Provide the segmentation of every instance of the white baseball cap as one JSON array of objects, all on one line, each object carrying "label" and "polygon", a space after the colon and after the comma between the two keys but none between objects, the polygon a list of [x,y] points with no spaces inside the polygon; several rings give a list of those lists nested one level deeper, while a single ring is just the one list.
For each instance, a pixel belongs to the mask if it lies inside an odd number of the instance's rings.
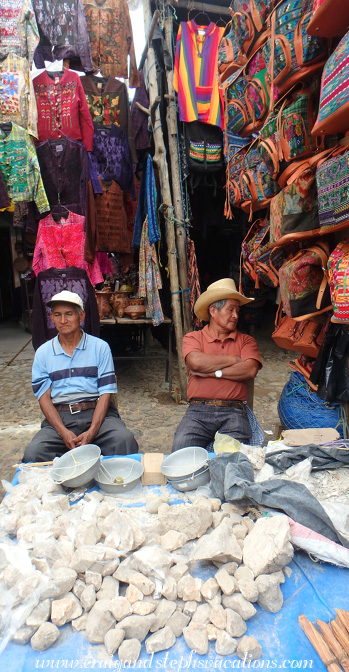
[{"label": "white baseball cap", "polygon": [[64,290],[59,293],[53,296],[50,300],[46,302],[46,305],[52,308],[52,304],[57,303],[70,303],[74,305],[79,306],[83,311],[83,302],[81,298],[77,293],[71,292],[67,290]]}]

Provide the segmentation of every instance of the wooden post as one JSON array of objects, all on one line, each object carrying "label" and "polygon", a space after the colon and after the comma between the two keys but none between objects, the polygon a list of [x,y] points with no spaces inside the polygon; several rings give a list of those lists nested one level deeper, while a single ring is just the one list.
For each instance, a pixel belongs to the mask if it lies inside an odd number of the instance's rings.
[{"label": "wooden post", "polygon": [[[183,291],[182,296],[182,301],[184,325],[184,334],[192,330],[192,323],[190,307],[190,301],[188,281],[186,238],[184,223],[184,214],[182,200],[177,137],[176,111],[175,104],[175,94],[173,86],[173,70],[166,72],[169,96],[166,116],[167,122],[169,148],[171,168],[171,174],[173,201],[175,217],[177,221],[175,225],[176,242],[178,253],[178,263],[180,283]],[[169,52],[172,53],[171,34],[172,36],[172,15],[165,17],[165,38]]]},{"label": "wooden post", "polygon": [[[186,399],[187,376],[186,369],[181,353],[183,334],[180,293],[177,263],[177,254],[174,227],[172,198],[170,188],[168,168],[159,109],[157,105],[155,116],[155,124],[153,128],[153,135],[155,147],[154,161],[158,168],[162,192],[161,196],[166,220],[166,238],[168,253],[168,264],[170,279],[171,299],[178,358],[180,391],[182,399]],[[156,66],[154,50],[150,46],[147,56],[147,64],[150,107],[152,110],[158,96],[158,90],[156,74]],[[151,24],[151,13],[150,0],[144,0],[144,22],[146,35]]]}]

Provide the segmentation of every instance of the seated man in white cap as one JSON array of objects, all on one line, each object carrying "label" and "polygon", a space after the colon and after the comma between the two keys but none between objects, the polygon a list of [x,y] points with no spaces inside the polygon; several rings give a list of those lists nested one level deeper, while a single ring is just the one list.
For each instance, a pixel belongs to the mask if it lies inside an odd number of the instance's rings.
[{"label": "seated man in white cap", "polygon": [[201,330],[188,333],[183,338],[182,352],[189,374],[189,381],[187,391],[189,406],[175,433],[172,451],[191,446],[206,447],[213,439],[217,431],[235,438],[244,443],[248,443],[251,436],[251,429],[247,415],[245,405],[247,398],[247,380],[255,377],[262,364],[256,341],[250,336],[237,331],[237,326],[240,306],[252,301],[238,292],[233,279],[228,278],[212,283],[199,298],[194,307],[195,313],[199,319],[210,322]]},{"label": "seated man in white cap", "polygon": [[79,324],[84,318],[83,302],[78,294],[65,290],[53,296],[47,304],[51,311],[51,317],[59,334],[39,347],[35,355],[32,372],[32,387],[45,417],[40,430],[24,450],[23,462],[34,462],[49,461],[78,446],[94,443],[99,446],[103,455],[126,454],[138,452],[138,446],[134,437],[120,418],[116,409],[111,403],[111,395],[117,391],[113,359],[109,346],[105,341],[83,332]]}]

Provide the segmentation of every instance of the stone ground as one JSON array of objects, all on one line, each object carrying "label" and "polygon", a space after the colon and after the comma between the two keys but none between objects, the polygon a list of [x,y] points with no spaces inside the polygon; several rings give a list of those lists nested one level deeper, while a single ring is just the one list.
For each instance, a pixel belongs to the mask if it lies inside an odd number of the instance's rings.
[{"label": "stone ground", "polygon": [[[11,481],[15,472],[13,465],[21,461],[24,447],[40,427],[42,416],[38,403],[32,393],[31,386],[31,368],[34,354],[29,333],[25,332],[21,326],[15,323],[5,323],[0,325],[0,373],[1,387],[0,410],[0,436],[2,461],[0,471],[0,480],[5,479]],[[149,358],[143,362],[120,362],[117,368],[119,393],[118,397],[119,411],[122,418],[136,437],[141,452],[170,452],[175,430],[187,407],[186,403],[175,404],[174,399],[170,397],[168,385],[165,381],[165,362]],[[266,442],[277,435],[279,424],[277,404],[281,391],[291,371],[287,364],[291,354],[276,347],[270,337],[273,327],[272,319],[270,315],[264,329],[257,329],[255,335],[259,345],[264,364],[255,381],[254,411],[265,433]],[[178,387],[178,372],[174,355],[173,388]],[[153,347],[155,353],[161,345],[155,339]],[[24,347],[23,351],[9,364],[10,360]]]}]

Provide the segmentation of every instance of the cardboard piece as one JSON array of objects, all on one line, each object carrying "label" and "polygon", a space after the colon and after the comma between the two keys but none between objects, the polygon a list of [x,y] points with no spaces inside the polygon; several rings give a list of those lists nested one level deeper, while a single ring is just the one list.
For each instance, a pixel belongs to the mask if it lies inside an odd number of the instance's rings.
[{"label": "cardboard piece", "polygon": [[167,480],[165,475],[161,471],[161,464],[165,457],[165,455],[160,453],[145,453],[142,457],[141,461],[144,467],[144,472],[142,476],[142,485],[165,485]]},{"label": "cardboard piece", "polygon": [[305,429],[298,429],[284,430],[282,433],[284,444],[291,447],[313,444],[320,444],[336,440],[340,438],[339,432],[332,428],[309,428]]}]

